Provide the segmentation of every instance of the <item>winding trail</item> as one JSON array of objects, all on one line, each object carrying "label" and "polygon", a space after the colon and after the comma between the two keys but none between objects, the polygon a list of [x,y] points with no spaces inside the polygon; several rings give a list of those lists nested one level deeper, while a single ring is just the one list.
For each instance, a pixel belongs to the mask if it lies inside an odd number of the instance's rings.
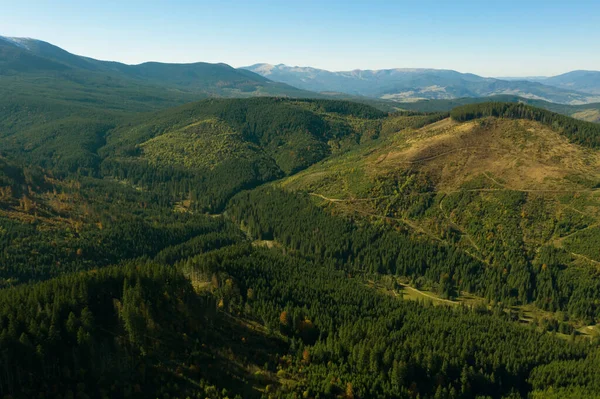
[{"label": "winding trail", "polygon": [[562,205],[564,208],[569,209],[584,216],[586,216],[591,217],[586,213],[581,211],[571,206],[567,205]]},{"label": "winding trail", "polygon": [[449,223],[450,225],[456,229],[461,232],[462,235],[466,237],[474,248],[480,253],[481,253],[481,251],[479,247],[475,242],[471,236],[460,226],[453,222],[449,216],[448,216],[443,208],[443,202],[445,198],[445,194],[440,201],[439,206],[439,208],[441,212],[444,217]]},{"label": "winding trail", "polygon": [[591,224],[585,227],[568,234],[555,240],[554,241],[555,244],[562,245],[563,241],[568,238],[573,236],[583,231],[600,226],[600,223],[594,223],[596,224]]},{"label": "winding trail", "polygon": [[487,172],[483,172],[483,175],[488,179],[492,181],[492,182],[505,189],[507,189],[506,185],[499,182],[488,174]]},{"label": "winding trail", "polygon": [[[399,218],[380,215],[376,214],[352,207],[351,210],[358,213],[368,216],[380,219],[391,220],[395,221],[400,222],[419,232],[428,236],[436,241],[445,242],[445,241],[425,230],[413,222],[409,220],[403,218]],[[329,198],[320,194],[314,193],[309,193],[309,194],[330,202],[334,203],[353,202],[358,201],[358,199],[351,199],[350,200],[338,199]],[[371,198],[359,199],[363,201],[369,201],[381,198],[387,198],[391,196],[384,196],[386,197]]]},{"label": "winding trail", "polygon": [[590,258],[584,255],[579,254],[572,252],[570,252],[570,254],[578,258],[580,258],[590,262],[591,263],[598,265],[600,265],[600,262]]},{"label": "winding trail", "polygon": [[311,192],[310,191],[309,195],[315,196],[327,201],[332,202],[362,202],[373,201],[375,200],[389,198],[393,196],[391,195],[381,196],[379,197],[361,198],[341,199],[329,198],[323,195],[317,193]]},{"label": "winding trail", "polygon": [[[548,189],[515,189],[506,187],[508,188],[496,188],[498,189],[491,188],[471,189],[441,190],[426,192],[413,193],[410,195],[428,195],[443,194],[445,195],[463,192],[494,192],[511,191],[531,193],[600,193],[600,189],[570,190]],[[310,192],[309,195],[315,196],[330,202],[362,202],[371,201],[393,197],[395,195],[388,195],[376,197],[360,198],[352,198],[342,199],[330,198],[315,192]],[[573,209],[577,212],[584,214],[583,212]]]}]

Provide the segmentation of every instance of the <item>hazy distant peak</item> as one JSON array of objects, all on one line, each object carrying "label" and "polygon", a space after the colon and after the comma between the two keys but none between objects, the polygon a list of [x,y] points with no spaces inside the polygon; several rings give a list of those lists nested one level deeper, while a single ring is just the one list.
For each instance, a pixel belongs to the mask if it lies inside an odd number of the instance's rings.
[{"label": "hazy distant peak", "polygon": [[246,67],[241,68],[243,69],[247,69],[264,76],[269,75],[276,66],[271,64],[265,63],[258,63],[260,64],[256,64]]},{"label": "hazy distant peak", "polygon": [[28,43],[29,42],[30,42],[35,39],[28,38],[24,38],[10,37],[0,36],[0,40],[3,40],[23,49],[30,50]]},{"label": "hazy distant peak", "polygon": [[260,63],[245,67],[241,69],[247,69],[255,72],[261,74],[280,72],[309,73],[315,73],[332,74],[353,76],[370,75],[381,75],[421,73],[446,73],[462,75],[478,76],[471,74],[462,74],[456,71],[447,69],[421,68],[398,68],[376,69],[358,69],[333,71],[307,66],[292,66],[284,64],[277,64]]}]

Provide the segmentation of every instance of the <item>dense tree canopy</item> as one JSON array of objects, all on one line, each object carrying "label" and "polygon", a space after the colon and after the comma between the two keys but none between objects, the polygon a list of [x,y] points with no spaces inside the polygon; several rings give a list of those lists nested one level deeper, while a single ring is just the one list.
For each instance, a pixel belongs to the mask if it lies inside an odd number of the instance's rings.
[{"label": "dense tree canopy", "polygon": [[[578,397],[600,395],[600,384],[593,370],[598,364],[598,340],[576,331],[582,321],[592,325],[600,320],[600,276],[586,267],[571,267],[570,248],[592,258],[597,256],[597,228],[589,226],[582,241],[567,237],[574,228],[588,227],[582,215],[568,218],[556,229],[565,237],[563,249],[546,246],[532,258],[509,226],[498,239],[482,244],[490,257],[480,260],[456,244],[450,232],[444,241],[410,234],[388,220],[340,213],[306,193],[286,191],[272,181],[357,149],[444,119],[449,115],[403,112],[387,115],[368,106],[340,101],[261,98],[250,100],[213,99],[149,115],[135,116],[79,108],[66,110],[38,102],[29,108],[16,104],[2,114],[0,139],[11,145],[0,150],[0,395],[4,397],[104,398],[474,398]],[[420,218],[435,204],[432,182],[410,171],[377,183],[378,195],[394,202],[376,202],[389,216],[398,210]],[[580,144],[593,146],[595,130],[555,115],[517,105],[482,105],[451,112],[452,118],[462,121],[484,116],[527,117],[549,124]],[[495,193],[499,206],[485,211],[500,222],[511,221],[525,194],[515,192]],[[416,292],[425,285],[438,304],[405,299],[402,290],[409,287]],[[526,323],[515,306],[530,306],[553,317]],[[447,196],[446,207],[477,199],[468,190]],[[466,292],[478,296],[477,305],[457,304],[454,299]],[[473,236],[489,236],[488,228],[470,220]]]}]

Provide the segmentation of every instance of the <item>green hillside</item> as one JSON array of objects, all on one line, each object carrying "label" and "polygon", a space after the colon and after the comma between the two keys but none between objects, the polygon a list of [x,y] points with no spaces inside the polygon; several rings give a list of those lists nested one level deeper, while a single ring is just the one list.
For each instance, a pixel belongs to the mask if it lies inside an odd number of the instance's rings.
[{"label": "green hillside", "polygon": [[[466,275],[449,265],[429,276],[429,284],[436,288],[444,271],[452,278],[452,292],[464,291],[514,304],[534,302],[543,309],[569,311],[586,323],[594,323],[598,316],[597,299],[599,286],[595,270],[600,259],[594,248],[598,239],[596,226],[599,221],[600,156],[596,150],[569,143],[568,138],[596,148],[595,138],[600,137],[597,126],[520,105],[491,103],[454,109],[450,115],[459,122],[448,119],[417,129],[402,129],[387,136],[376,144],[329,159],[283,181],[280,185],[288,190],[306,192],[333,212],[366,219],[374,223],[389,223],[412,235],[462,249],[480,264]],[[391,266],[390,272],[410,277],[424,272],[413,266],[401,270]],[[516,121],[509,110],[523,111]],[[503,115],[507,118],[483,118],[486,114]],[[551,267],[551,276],[543,277]],[[434,272],[430,265],[425,274]],[[544,124],[537,122],[544,115]],[[393,117],[382,124],[392,123]]]},{"label": "green hillside", "polygon": [[0,155],[8,156],[23,163],[40,166],[50,169],[58,175],[76,172],[89,174],[98,167],[99,158],[96,152],[104,143],[106,133],[128,118],[131,114],[121,111],[107,110],[93,106],[78,105],[71,101],[59,101],[40,98],[35,99],[26,95],[9,95],[0,99]]},{"label": "green hillside", "polygon": [[[215,211],[221,209],[228,198],[241,189],[254,187],[261,183],[292,174],[336,152],[340,152],[376,137],[380,118],[386,115],[371,107],[345,102],[305,100],[286,100],[269,98],[246,100],[207,100],[157,114],[140,122],[116,129],[107,136],[107,145],[99,152],[103,159],[101,173],[142,187],[158,185],[177,196],[193,198],[197,209]],[[178,176],[177,182],[173,182],[173,175]]]},{"label": "green hillside", "polygon": [[289,86],[271,81],[261,76],[245,70],[237,70],[223,63],[215,64],[207,63],[173,64],[150,62],[137,65],[130,65],[109,61],[101,61],[73,54],[49,43],[40,40],[20,38],[9,40],[2,38],[0,44],[1,75],[27,75],[33,73],[51,73],[62,72],[63,74],[51,75],[54,81],[60,77],[77,82],[89,88],[89,83],[94,81],[94,78],[115,79],[123,81],[132,80],[129,84],[167,86],[172,90],[178,88],[188,92],[225,93],[229,91],[241,93],[252,93],[258,91],[271,94],[300,93],[301,91]]},{"label": "green hillside", "polygon": [[388,114],[370,106],[346,101],[278,98],[209,99],[154,112],[138,113],[101,106],[16,95],[0,101],[0,346],[0,396],[16,398],[467,398],[592,397],[600,394],[597,369],[600,284],[598,246],[600,155],[596,147],[598,126],[519,104],[482,104],[439,113],[399,112]]}]

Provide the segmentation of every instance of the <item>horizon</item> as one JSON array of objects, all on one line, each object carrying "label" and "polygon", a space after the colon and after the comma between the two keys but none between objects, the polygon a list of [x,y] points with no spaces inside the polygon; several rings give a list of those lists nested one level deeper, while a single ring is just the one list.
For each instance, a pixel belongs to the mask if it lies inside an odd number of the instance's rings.
[{"label": "horizon", "polygon": [[[577,69],[561,72],[555,75],[541,75],[519,76],[487,76],[481,75],[468,71],[461,71],[453,69],[443,68],[417,67],[396,67],[376,69],[364,69],[358,68],[342,70],[329,70],[316,67],[309,65],[290,65],[282,63],[275,64],[266,62],[262,62],[246,65],[236,66],[223,62],[207,62],[202,60],[186,62],[166,62],[162,61],[148,60],[137,63],[128,63],[111,59],[99,59],[83,54],[75,53],[59,46],[57,46],[63,50],[77,56],[94,59],[103,62],[118,62],[127,65],[133,66],[148,63],[178,64],[182,65],[200,63],[224,64],[236,69],[243,69],[261,65],[266,65],[275,67],[282,66],[293,68],[308,68],[320,70],[333,73],[337,73],[362,72],[375,71],[396,70],[413,71],[421,70],[448,71],[457,72],[463,74],[473,74],[485,78],[489,78],[501,80],[506,79],[518,80],[519,79],[543,79],[573,72],[600,72],[600,70],[586,69]],[[42,42],[56,46],[55,44],[39,38],[22,36],[22,37],[4,35],[0,34],[0,38],[11,39],[30,40]]]},{"label": "horizon", "polygon": [[181,63],[203,62],[228,64],[236,68],[262,63],[314,68],[335,71],[398,69],[445,69],[487,77],[530,77],[553,76],[576,70],[600,70],[600,45],[597,40],[600,30],[593,17],[600,12],[600,3],[584,0],[565,4],[555,1],[506,2],[493,4],[465,0],[452,3],[425,1],[418,4],[406,2],[390,4],[384,1],[364,2],[360,1],[344,2],[336,0],[324,4],[314,1],[292,4],[276,1],[261,1],[251,4],[236,1],[210,2],[179,1],[176,7],[164,1],[133,1],[123,4],[112,0],[101,3],[67,0],[60,9],[53,3],[42,0],[33,0],[27,4],[15,3],[5,6],[0,21],[6,37],[29,37],[48,42],[75,54],[98,59],[133,64],[148,62]]}]

